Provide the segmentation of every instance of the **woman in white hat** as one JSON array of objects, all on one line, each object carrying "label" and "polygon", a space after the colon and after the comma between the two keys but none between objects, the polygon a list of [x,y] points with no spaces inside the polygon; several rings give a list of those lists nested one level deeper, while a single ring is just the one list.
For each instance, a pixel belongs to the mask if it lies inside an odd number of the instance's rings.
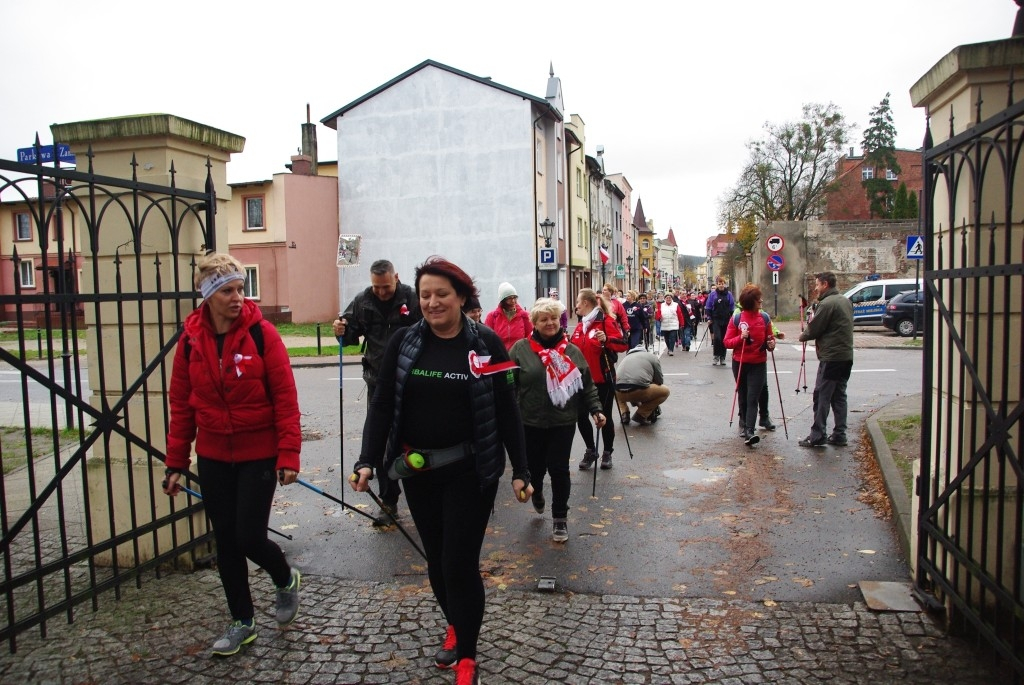
[{"label": "woman in white hat", "polygon": [[498,306],[488,314],[484,320],[484,324],[496,332],[503,342],[507,351],[519,340],[529,338],[534,329],[529,314],[518,302],[518,296],[514,287],[509,282],[502,282],[498,288]]}]

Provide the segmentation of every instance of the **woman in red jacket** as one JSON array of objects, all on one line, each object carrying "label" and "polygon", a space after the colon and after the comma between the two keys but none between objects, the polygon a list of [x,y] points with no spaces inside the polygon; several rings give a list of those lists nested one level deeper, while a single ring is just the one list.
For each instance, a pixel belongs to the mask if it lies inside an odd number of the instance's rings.
[{"label": "woman in red jacket", "polygon": [[768,314],[761,311],[762,292],[758,285],[748,283],[742,290],[738,298],[740,311],[729,320],[723,340],[725,347],[734,350],[732,358],[733,374],[737,381],[737,402],[739,409],[741,436],[748,446],[753,447],[759,440],[755,426],[758,415],[758,399],[766,381],[767,351],[774,350],[776,344]]},{"label": "woman in red jacket", "polygon": [[483,323],[499,335],[507,350],[520,339],[528,339],[534,330],[529,314],[525,308],[518,304],[518,296],[514,287],[510,283],[504,282],[499,285],[498,292],[499,303],[497,307],[486,315]]},{"label": "woman in red jacket", "polygon": [[264,322],[259,308],[244,296],[245,268],[234,258],[225,254],[210,254],[200,260],[194,283],[205,299],[201,306],[187,317],[174,360],[169,395],[170,412],[164,492],[175,497],[181,475],[189,469],[192,441],[196,443],[197,466],[205,508],[213,527],[217,550],[217,563],[232,620],[224,636],[212,644],[213,655],[229,656],[257,638],[250,590],[247,558],[268,572],[276,588],[276,620],[281,628],[293,620],[298,610],[300,574],[288,564],[281,549],[266,536],[276,484],[291,484],[298,478],[301,435],[297,393],[286,349],[274,326]]},{"label": "woman in red jacket", "polygon": [[[588,365],[602,405],[602,412],[605,417],[611,416],[615,393],[614,359],[609,353],[616,355],[629,349],[619,326],[612,314],[608,303],[591,289],[585,288],[578,292],[575,311],[581,318],[569,340],[581,350]],[[578,419],[578,428],[587,448],[578,468],[585,470],[591,468],[597,459],[594,431],[586,414]],[[612,455],[615,431],[613,421],[607,421],[601,429],[604,446],[601,456],[601,469],[612,469]]]}]

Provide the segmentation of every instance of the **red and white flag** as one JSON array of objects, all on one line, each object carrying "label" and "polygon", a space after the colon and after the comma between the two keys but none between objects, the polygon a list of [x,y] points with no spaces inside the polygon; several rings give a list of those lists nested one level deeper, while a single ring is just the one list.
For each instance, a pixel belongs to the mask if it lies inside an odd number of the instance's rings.
[{"label": "red and white flag", "polygon": [[651,271],[646,265],[642,265],[642,272],[644,276],[651,276],[652,272]]},{"label": "red and white flag", "polygon": [[610,254],[608,250],[605,246],[601,245],[599,249],[601,258],[602,264],[607,264],[610,258]]}]

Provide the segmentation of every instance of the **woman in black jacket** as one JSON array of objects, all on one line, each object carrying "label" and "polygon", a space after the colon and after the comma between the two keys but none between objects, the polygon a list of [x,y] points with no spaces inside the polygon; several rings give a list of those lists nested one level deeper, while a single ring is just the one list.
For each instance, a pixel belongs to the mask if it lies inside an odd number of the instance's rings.
[{"label": "woman in black jacket", "polygon": [[426,551],[429,582],[448,624],[445,642],[434,658],[441,668],[455,666],[458,682],[475,682],[477,643],[484,615],[484,589],[478,566],[482,543],[508,453],[513,469],[512,487],[518,501],[527,501],[532,493],[526,459],[520,413],[516,402],[513,368],[501,339],[491,330],[470,320],[461,311],[469,297],[479,297],[471,278],[458,266],[440,257],[432,257],[417,268],[415,285],[423,320],[395,333],[389,342],[381,364],[376,391],[368,407],[360,459],[350,480],[355,491],[367,491],[374,469],[380,477],[403,478],[409,509]]}]

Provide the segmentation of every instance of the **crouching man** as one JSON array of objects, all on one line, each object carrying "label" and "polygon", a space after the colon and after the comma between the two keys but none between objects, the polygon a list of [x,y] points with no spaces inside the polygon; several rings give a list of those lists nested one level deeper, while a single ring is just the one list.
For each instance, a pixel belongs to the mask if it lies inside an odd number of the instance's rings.
[{"label": "crouching man", "polygon": [[[669,397],[670,391],[664,384],[664,378],[659,358],[648,350],[641,344],[629,350],[622,358],[617,366],[616,397],[622,425],[628,425],[631,420],[640,425],[645,425],[655,422],[660,412],[659,406]],[[630,403],[637,408],[631,417],[629,411]]]}]

